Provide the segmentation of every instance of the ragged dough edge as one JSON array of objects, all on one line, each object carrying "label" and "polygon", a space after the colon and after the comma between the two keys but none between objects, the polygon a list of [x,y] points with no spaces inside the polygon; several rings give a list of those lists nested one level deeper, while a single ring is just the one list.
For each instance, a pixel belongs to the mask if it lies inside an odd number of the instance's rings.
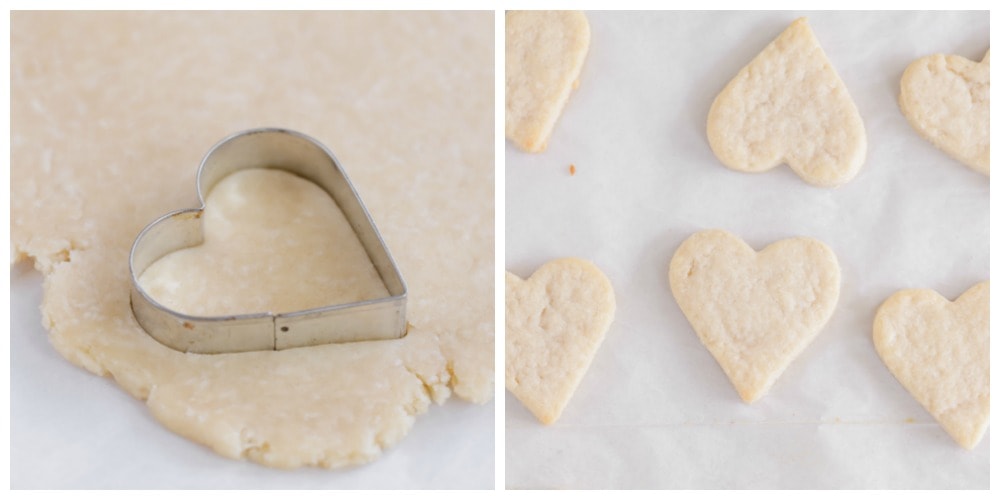
[{"label": "ragged dough edge", "polygon": [[31,261],[35,269],[42,273],[49,273],[58,265],[72,260],[72,253],[87,247],[74,239],[57,239],[39,242],[35,245],[27,245],[35,247],[34,251],[28,251],[12,241],[11,248],[11,265],[26,261]]},{"label": "ragged dough edge", "polygon": [[[444,360],[438,355],[439,374],[427,376],[407,360],[382,371],[381,376],[386,380],[402,378],[405,385],[403,404],[396,403],[400,398],[393,394],[368,393],[364,394],[334,395],[334,400],[347,406],[352,405],[356,398],[364,397],[367,404],[371,400],[380,400],[380,404],[352,415],[334,414],[334,420],[375,418],[383,425],[374,427],[362,424],[361,433],[345,433],[323,434],[321,430],[311,430],[295,425],[294,421],[284,424],[282,408],[275,408],[269,433],[264,434],[256,429],[248,419],[232,418],[231,407],[239,405],[239,401],[232,401],[222,411],[226,418],[211,418],[211,425],[204,425],[201,419],[207,420],[204,412],[192,411],[182,403],[189,398],[177,396],[190,390],[191,383],[176,383],[155,387],[147,402],[152,413],[174,432],[212,447],[219,454],[232,458],[247,458],[272,467],[291,468],[307,465],[334,468],[370,462],[379,457],[382,451],[398,442],[409,432],[417,416],[427,411],[430,402],[436,398],[440,404],[448,396],[446,384],[431,382],[447,373],[439,369]],[[363,357],[361,362],[339,365],[340,370],[362,371],[367,363]],[[283,440],[291,441],[295,447],[291,454],[283,453],[278,444]],[[308,439],[295,434],[322,435],[327,439]],[[368,345],[362,347],[369,351],[382,351],[381,346]],[[296,356],[297,350],[281,351],[279,355]]]},{"label": "ragged dough edge", "polygon": [[[439,346],[446,359],[445,369],[448,376],[448,388],[456,395],[467,401],[478,404],[485,404],[493,399],[493,392],[482,388],[492,389],[494,381],[492,372],[473,369],[472,366],[492,366],[493,361],[495,337],[492,324],[483,324],[473,329],[461,331],[452,331],[448,333],[448,340],[442,339]],[[472,342],[476,342],[485,347],[474,351],[476,355],[471,357],[468,352],[460,356],[454,354],[456,350],[460,350],[463,344],[467,345]]]},{"label": "ragged dough edge", "polygon": [[[899,105],[904,116],[918,134],[936,147],[975,171],[990,176],[989,103],[985,103],[986,124],[985,144],[978,144],[965,150],[948,138],[950,131],[936,127],[935,119],[940,118],[942,102],[934,95],[928,96],[926,91],[921,93],[917,87],[922,83],[927,83],[929,76],[925,68],[940,68],[959,77],[966,86],[965,91],[973,98],[973,92],[969,87],[979,82],[970,82],[970,75],[957,72],[956,67],[974,68],[981,64],[986,66],[986,86],[989,86],[990,51],[988,50],[980,62],[973,61],[960,56],[939,54],[922,57],[907,66],[900,81]],[[989,90],[985,94],[988,102]]]},{"label": "ragged dough edge", "polygon": [[[932,308],[939,310],[953,309],[960,304],[977,300],[985,302],[987,326],[989,321],[989,280],[970,287],[954,301],[950,301],[932,289],[907,289],[896,292],[883,302],[877,310],[873,326],[873,343],[880,358],[897,380],[925,410],[934,417],[953,440],[966,449],[972,450],[982,438],[989,426],[989,375],[986,376],[986,389],[974,400],[963,401],[946,408],[938,408],[921,389],[911,387],[903,382],[896,374],[896,369],[905,369],[904,360],[892,349],[897,337],[889,318],[893,318],[903,310],[917,307]],[[955,414],[971,406],[986,410],[979,423],[965,421]]]},{"label": "ragged dough edge", "polygon": [[[799,18],[774,39],[730,80],[713,101],[708,114],[706,130],[710,147],[717,158],[728,168],[743,172],[758,173],[770,170],[784,163],[807,182],[818,187],[837,187],[853,179],[858,173],[865,160],[867,149],[867,140],[864,125],[859,112],[844,83],[809,26],[806,18]],[[737,94],[736,89],[746,86],[745,82],[751,78],[751,69],[786,56],[782,50],[792,44],[807,45],[824,63],[822,70],[828,70],[836,80],[834,91],[842,93],[844,108],[836,110],[847,114],[844,118],[851,124],[844,130],[823,130],[824,135],[837,135],[843,132],[844,140],[854,144],[846,154],[847,158],[835,158],[838,162],[833,165],[804,164],[808,159],[798,158],[790,151],[780,151],[782,145],[774,145],[775,139],[768,137],[752,143],[746,142],[746,130],[740,130],[731,122],[738,120],[746,121],[746,116],[727,112],[736,109],[745,109],[747,103],[742,94]],[[771,149],[766,158],[753,162],[751,157],[756,155],[742,149],[756,148]],[[823,152],[828,154],[829,145],[824,137],[814,138],[815,144],[823,147]],[[744,148],[732,148],[733,142],[739,142]],[[738,134],[742,135],[740,140],[731,137]]]},{"label": "ragged dough edge", "polygon": [[[336,447],[329,447],[304,457],[296,450],[284,450],[251,422],[236,420],[221,422],[210,428],[194,426],[162,396],[173,388],[170,378],[162,375],[174,370],[173,364],[198,359],[212,359],[212,355],[185,354],[165,348],[147,335],[134,321],[130,312],[89,311],[80,319],[74,312],[74,291],[87,294],[78,284],[90,282],[75,275],[89,269],[84,264],[102,261],[101,253],[114,254],[121,253],[98,248],[82,250],[65,240],[66,246],[53,252],[35,253],[30,246],[12,245],[13,253],[34,262],[36,268],[43,273],[42,324],[49,332],[49,340],[58,353],[74,364],[96,375],[111,378],[131,395],[145,402],[155,418],[168,428],[229,458],[243,458],[276,468],[311,466],[335,468],[371,462],[379,457],[383,451],[401,441],[412,427],[415,417],[426,412],[431,401],[441,405],[450,397],[453,387],[458,387],[456,394],[474,403],[487,403],[492,397],[470,384],[460,385],[455,373],[454,362],[446,359],[440,337],[430,332],[411,332],[397,344],[396,350],[403,358],[419,349],[403,349],[403,343],[433,343],[437,349],[430,354],[431,360],[406,359],[395,368],[396,375],[409,380],[409,398],[395,409],[394,420],[362,437],[368,441],[357,451],[346,453]],[[153,350],[161,351],[156,356],[166,355],[168,361],[161,366],[151,366],[138,373],[126,370],[128,363],[121,360],[124,353],[143,355]],[[104,335],[91,325],[108,318],[124,318],[115,324],[116,328],[132,330],[125,334],[139,339],[138,345],[130,345],[114,335]],[[128,308],[127,281],[121,275],[115,278],[126,290],[119,290],[126,298],[115,306]],[[125,261],[127,254],[103,256]],[[232,358],[245,354],[213,355]],[[280,355],[291,351],[264,353]]]},{"label": "ragged dough edge", "polygon": [[[579,11],[511,11],[506,14],[506,60],[505,105],[505,131],[507,138],[524,151],[537,153],[545,150],[556,123],[561,115],[573,90],[579,87],[579,79],[590,44],[590,26],[584,13]],[[570,69],[555,85],[559,91],[546,100],[526,99],[522,98],[526,90],[517,91],[519,86],[513,83],[512,77],[522,78],[520,87],[524,87],[523,75],[511,67],[511,56],[523,52],[516,49],[518,44],[528,43],[511,30],[511,20],[520,17],[540,18],[544,16],[557,17],[560,26],[573,35],[566,43],[571,56]],[[526,104],[536,105],[526,110]],[[529,50],[533,54],[541,51]]]},{"label": "ragged dough edge", "polygon": [[[544,283],[548,302],[540,311],[543,316],[551,303],[550,291],[553,279],[558,277],[557,272],[575,274],[575,283],[586,282],[592,295],[586,298],[598,301],[591,305],[590,313],[596,311],[585,331],[597,339],[589,338],[590,345],[583,346],[586,352],[580,357],[580,348],[570,350],[570,354],[577,355],[577,365],[569,374],[559,373],[557,386],[552,382],[546,384],[539,377],[542,367],[526,365],[526,361],[537,361],[538,352],[531,352],[522,355],[520,349],[526,346],[515,344],[521,337],[508,334],[506,340],[505,372],[506,388],[545,425],[553,424],[560,416],[585,376],[613,321],[616,308],[616,301],[612,284],[606,275],[593,263],[583,259],[570,257],[558,259],[546,263],[525,280],[510,272],[506,272],[506,299],[507,329],[523,326],[512,317],[511,310],[520,306],[516,301],[526,298],[523,292],[533,290],[528,288],[533,283]],[[521,376],[529,376],[528,383],[522,383]],[[546,343],[551,343],[552,339],[548,337]]]}]

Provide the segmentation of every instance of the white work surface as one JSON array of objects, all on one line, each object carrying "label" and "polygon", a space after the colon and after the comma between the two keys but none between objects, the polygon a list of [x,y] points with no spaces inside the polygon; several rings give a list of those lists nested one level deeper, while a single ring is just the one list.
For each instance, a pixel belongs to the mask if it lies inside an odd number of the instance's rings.
[{"label": "white work surface", "polygon": [[[989,13],[982,13],[595,12],[588,13],[593,37],[577,90],[573,93],[544,154],[527,154],[506,145],[506,268],[524,278],[548,260],[569,255],[593,260],[608,276],[616,289],[618,313],[573,399],[555,425],[543,426],[508,392],[506,399],[506,482],[508,488],[989,488],[989,433],[972,452],[957,445],[895,379],[877,356],[871,340],[874,312],[895,290],[931,287],[951,299],[989,276],[989,181],[931,146],[912,129],[897,107],[900,77],[908,64],[925,55],[948,52],[979,61],[989,47]],[[843,271],[840,299],[831,321],[762,399],[751,405],[742,402],[709,352],[701,344],[671,295],[666,271],[674,251],[691,233],[712,227],[730,230],[758,250],[774,241],[798,235],[817,238],[834,249]],[[762,174],[737,173],[720,165],[706,142],[705,123],[711,102],[728,81],[794,19],[805,16],[859,108],[868,136],[868,157],[857,178],[837,189],[812,188],[784,166]]]},{"label": "white work surface", "polygon": [[442,406],[434,405],[416,421],[408,437],[371,464],[340,470],[305,468],[290,470],[271,469],[251,462],[230,460],[167,430],[152,417],[144,403],[129,396],[111,380],[98,377],[64,360],[48,343],[46,330],[42,327],[39,306],[42,294],[41,277],[27,262],[11,267],[11,332],[18,333],[11,336],[11,487],[15,489],[163,489],[213,489],[432,488],[492,488],[494,475],[494,402],[480,406],[452,397]]}]

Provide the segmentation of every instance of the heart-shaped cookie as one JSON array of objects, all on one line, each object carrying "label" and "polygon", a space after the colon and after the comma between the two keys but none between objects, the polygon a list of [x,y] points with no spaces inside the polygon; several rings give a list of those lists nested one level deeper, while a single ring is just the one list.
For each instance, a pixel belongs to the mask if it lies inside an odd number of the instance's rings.
[{"label": "heart-shaped cookie", "polygon": [[960,56],[936,54],[918,59],[909,65],[902,76],[899,104],[904,115],[915,130],[924,138],[949,155],[978,172],[989,176],[990,137],[989,128],[990,101],[989,97],[990,81],[989,50],[981,62],[977,63]]},{"label": "heart-shaped cookie", "polygon": [[763,396],[788,365],[805,349],[831,317],[839,297],[840,271],[836,256],[826,245],[815,239],[800,237],[778,241],[757,252],[735,235],[721,230],[709,230],[694,234],[682,243],[672,258],[669,269],[669,281],[675,299],[702,342],[721,366],[744,401],[752,402]]},{"label": "heart-shaped cookie", "polygon": [[550,424],[557,420],[585,374],[614,317],[615,299],[610,280],[593,264],[582,259],[564,258],[546,263],[526,281],[508,272],[506,276],[506,387],[543,423]]},{"label": "heart-shaped cookie", "polygon": [[539,152],[545,149],[553,128],[578,80],[590,44],[590,29],[585,15],[578,11],[508,11],[506,15],[506,137],[519,147],[527,152]]},{"label": "heart-shaped cookie", "polygon": [[988,427],[990,410],[989,375],[990,356],[989,345],[989,281],[973,286],[952,303],[933,290],[901,290],[890,297],[878,308],[873,327],[873,340],[879,356],[897,379],[961,446],[970,449],[976,446]]},{"label": "heart-shaped cookie", "polygon": [[716,98],[709,111],[707,129],[709,143],[714,153],[725,166],[735,170],[747,172],[762,172],[784,163],[810,184],[826,187],[838,186],[850,180],[856,175],[865,159],[866,139],[864,127],[858,111],[845,86],[822,49],[805,19],[795,21],[734,77]]}]

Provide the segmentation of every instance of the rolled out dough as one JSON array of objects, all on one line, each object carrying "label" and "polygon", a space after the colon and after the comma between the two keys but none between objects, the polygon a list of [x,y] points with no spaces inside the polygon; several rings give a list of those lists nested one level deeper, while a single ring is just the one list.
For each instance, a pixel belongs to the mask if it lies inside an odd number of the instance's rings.
[{"label": "rolled out dough", "polygon": [[[162,424],[230,458],[245,457],[275,467],[317,466],[336,467],[374,460],[381,450],[400,441],[431,401],[443,402],[452,392],[469,401],[487,402],[493,395],[493,13],[228,13],[16,12],[11,15],[11,238],[13,259],[30,258],[44,275],[43,321],[53,346],[72,363],[113,379],[133,396],[143,399]],[[377,224],[409,286],[409,334],[403,340],[224,355],[187,355],[160,345],[135,324],[129,307],[127,255],[140,228],[167,211],[198,206],[194,180],[199,159],[215,141],[235,131],[261,126],[287,127],[313,136],[336,152]]]}]

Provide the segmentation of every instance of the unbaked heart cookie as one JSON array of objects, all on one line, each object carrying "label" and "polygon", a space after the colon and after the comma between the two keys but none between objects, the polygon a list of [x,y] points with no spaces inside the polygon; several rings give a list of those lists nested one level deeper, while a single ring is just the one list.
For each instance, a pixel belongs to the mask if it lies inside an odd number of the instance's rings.
[{"label": "unbaked heart cookie", "polygon": [[981,62],[977,63],[960,56],[938,54],[920,58],[909,65],[902,76],[899,103],[904,115],[915,130],[922,136],[944,152],[976,171],[989,176],[990,136],[989,132],[990,116],[990,75],[989,50]]},{"label": "unbaked heart cookie", "polygon": [[815,337],[831,317],[839,297],[840,271],[837,259],[831,249],[818,240],[800,237],[778,241],[757,252],[735,235],[721,230],[710,230],[696,233],[683,242],[672,258],[669,269],[669,281],[675,299],[702,342],[721,366],[744,401],[753,402],[763,396],[785,369]]},{"label": "unbaked heart cookie", "polygon": [[610,281],[594,264],[576,257],[553,260],[540,268],[528,279],[524,280],[508,272],[506,276],[506,387],[543,423],[550,424],[557,420],[585,374],[613,319],[615,310],[615,297]]},{"label": "unbaked heart cookie", "polygon": [[712,150],[724,165],[735,170],[747,172],[763,172],[784,163],[810,184],[826,187],[838,186],[850,180],[856,175],[865,159],[866,139],[864,127],[859,113],[845,86],[817,41],[804,17],[794,22],[736,75],[715,99],[708,115],[707,135]]},{"label": "unbaked heart cookie", "polygon": [[506,15],[506,136],[518,147],[529,152],[539,152],[545,149],[553,128],[566,103],[571,92],[576,86],[590,42],[590,29],[585,15],[578,11],[508,11]]},{"label": "unbaked heart cookie", "polygon": [[889,297],[877,310],[873,328],[873,338],[876,350],[893,375],[960,445],[968,449],[974,448],[988,428],[990,408],[989,377],[989,281],[973,286],[952,303],[933,290],[902,290]]}]

